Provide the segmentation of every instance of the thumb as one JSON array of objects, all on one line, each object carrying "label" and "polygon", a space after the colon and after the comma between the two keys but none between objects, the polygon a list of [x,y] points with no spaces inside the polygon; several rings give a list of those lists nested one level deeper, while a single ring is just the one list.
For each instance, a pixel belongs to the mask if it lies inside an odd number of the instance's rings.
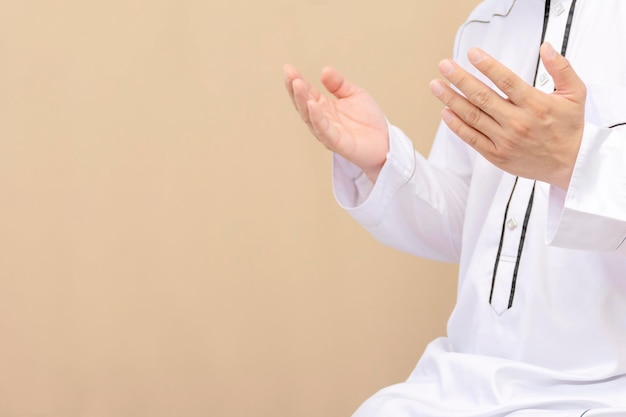
[{"label": "thumb", "polygon": [[550,43],[546,42],[540,47],[540,55],[543,63],[546,69],[553,79],[555,87],[555,93],[564,96],[566,96],[575,101],[584,101],[586,94],[586,88],[584,83],[578,76],[567,59],[556,51]]},{"label": "thumb", "polygon": [[331,67],[326,67],[322,70],[321,77],[321,82],[331,94],[340,99],[348,97],[358,92],[360,88],[346,80],[344,76],[338,71]]}]

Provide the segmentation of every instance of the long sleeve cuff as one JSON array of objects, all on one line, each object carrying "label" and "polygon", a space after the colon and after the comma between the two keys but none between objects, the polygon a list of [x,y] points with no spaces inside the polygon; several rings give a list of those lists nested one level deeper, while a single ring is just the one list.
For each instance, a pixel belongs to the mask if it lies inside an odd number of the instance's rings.
[{"label": "long sleeve cuff", "polygon": [[550,190],[547,232],[546,236],[548,244],[572,249],[581,249],[599,251],[617,251],[622,245],[626,236],[626,171],[624,163],[626,159],[626,139],[623,129],[600,128],[587,122],[571,181],[567,191],[552,186]]},{"label": "long sleeve cuff", "polygon": [[352,216],[365,226],[374,226],[380,223],[395,193],[413,177],[415,170],[415,152],[411,140],[397,127],[388,124],[390,147],[386,160],[380,172],[376,183],[372,184],[361,169],[337,154],[333,154],[333,189],[335,197],[340,205]]}]

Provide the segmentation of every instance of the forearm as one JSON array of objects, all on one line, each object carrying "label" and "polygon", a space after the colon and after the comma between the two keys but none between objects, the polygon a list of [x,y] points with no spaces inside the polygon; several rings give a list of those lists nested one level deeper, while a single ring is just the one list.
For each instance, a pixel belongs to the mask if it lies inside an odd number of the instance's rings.
[{"label": "forearm", "polygon": [[[390,152],[376,183],[372,185],[357,168],[338,156],[334,157],[333,183],[336,197],[340,205],[382,243],[415,255],[450,262],[457,262],[458,258],[465,203],[469,178],[462,175],[458,168],[453,170],[440,165],[456,160],[449,153],[459,152],[467,165],[465,146],[459,142],[460,147],[451,151],[447,144],[436,144],[429,160],[425,160],[422,156],[414,151],[412,143],[399,129],[390,126]],[[440,141],[448,141],[447,131],[440,134]]]}]

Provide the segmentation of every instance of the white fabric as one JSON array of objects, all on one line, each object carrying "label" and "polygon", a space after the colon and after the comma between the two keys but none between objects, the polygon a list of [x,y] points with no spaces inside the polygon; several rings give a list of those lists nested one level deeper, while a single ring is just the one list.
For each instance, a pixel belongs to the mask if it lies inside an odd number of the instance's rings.
[{"label": "white fabric", "polygon": [[[407,381],[381,390],[361,406],[354,417],[581,417],[626,416],[626,243],[626,126],[615,126],[626,122],[626,0],[577,0],[566,56],[588,87],[585,131],[569,190],[565,191],[538,182],[518,273],[512,307],[508,306],[521,231],[533,182],[520,177],[509,207],[512,228],[506,227],[491,303],[492,278],[505,211],[516,178],[494,167],[441,125],[428,160],[414,151],[411,141],[397,128],[390,125],[390,152],[375,186],[357,168],[335,154],[333,180],[337,201],[381,242],[419,256],[460,264],[458,299],[448,325],[448,337],[432,341]],[[473,12],[457,34],[454,57],[463,66],[485,81],[467,62],[466,53],[471,46],[480,46],[532,84],[535,73],[544,15],[543,0],[487,0]],[[562,1],[563,13],[556,11],[558,0],[554,0],[545,39],[560,49],[571,0]],[[536,87],[551,93],[554,84],[545,81]]]}]

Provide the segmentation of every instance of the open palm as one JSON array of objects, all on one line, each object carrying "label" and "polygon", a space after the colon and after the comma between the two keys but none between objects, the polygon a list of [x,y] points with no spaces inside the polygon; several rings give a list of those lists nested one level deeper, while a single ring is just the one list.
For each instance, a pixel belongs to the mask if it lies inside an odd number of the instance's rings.
[{"label": "open palm", "polygon": [[339,72],[329,67],[323,69],[320,80],[324,86],[334,97],[327,97],[305,80],[293,66],[285,65],[285,81],[288,92],[296,109],[315,137],[325,146],[361,168],[371,180],[375,181],[384,162],[389,148],[387,125],[383,112],[373,98],[364,90],[347,81]]}]

